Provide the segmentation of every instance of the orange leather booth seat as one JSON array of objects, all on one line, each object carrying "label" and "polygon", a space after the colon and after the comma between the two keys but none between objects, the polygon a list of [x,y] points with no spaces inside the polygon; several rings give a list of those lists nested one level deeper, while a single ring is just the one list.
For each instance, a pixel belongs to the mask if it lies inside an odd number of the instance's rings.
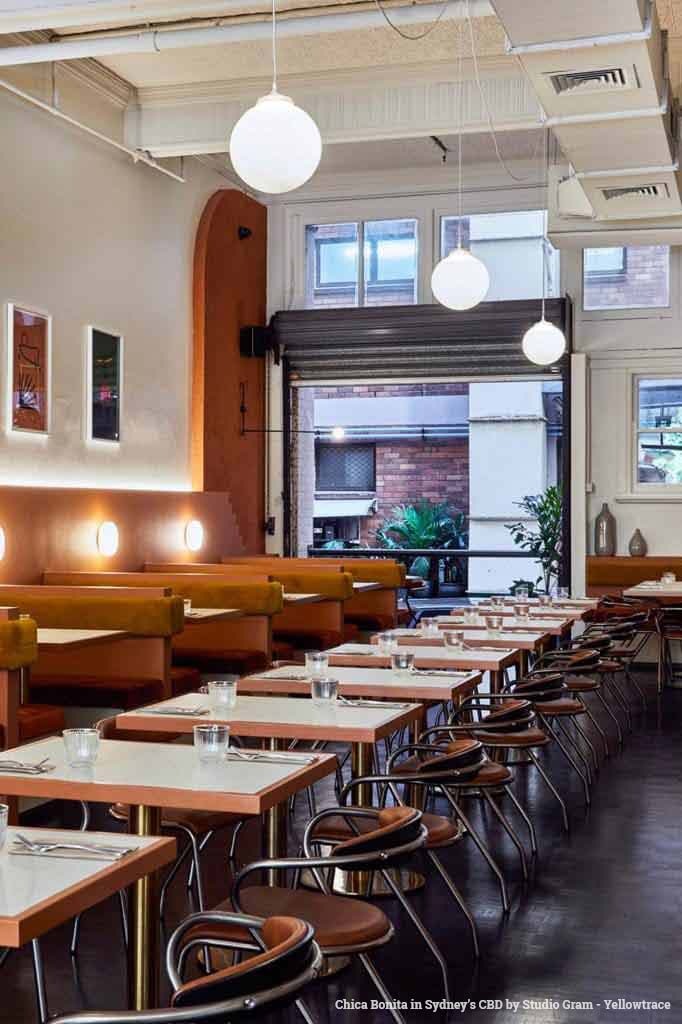
[{"label": "orange leather booth seat", "polygon": [[[234,649],[216,649],[206,650],[198,648],[187,648],[174,651],[173,656],[174,666],[194,666],[202,673],[246,675],[269,667],[269,661],[266,655],[259,651],[254,651]],[[278,654],[279,657],[287,657],[286,652],[284,656]]]},{"label": "orange leather booth seat", "polygon": [[[34,619],[24,620],[15,619],[0,622],[0,669],[10,671],[27,667],[37,659],[37,627]],[[60,707],[38,706],[26,704],[17,709],[17,718],[19,742],[24,743],[32,741],[62,730],[65,726],[63,712]],[[0,723],[0,745],[6,746],[5,729]]]},{"label": "orange leather booth seat", "polygon": [[182,631],[184,627],[184,611],[182,599],[176,597],[156,597],[148,599],[132,597],[72,596],[52,596],[47,587],[45,596],[35,594],[34,590],[28,595],[21,587],[1,586],[0,591],[0,600],[17,605],[23,613],[27,613],[43,628],[107,629],[124,631],[136,637],[169,637]]},{"label": "orange leather booth seat", "polygon": [[19,737],[21,743],[27,743],[55,733],[60,733],[65,727],[65,720],[63,708],[44,705],[24,705],[18,709]]},{"label": "orange leather booth seat", "polygon": [[53,675],[46,676],[32,675],[30,682],[30,696],[32,701],[38,704],[47,704],[71,707],[120,708],[124,710],[132,710],[149,703],[162,700],[164,696],[162,681],[129,678],[121,679],[80,675],[78,677]]}]

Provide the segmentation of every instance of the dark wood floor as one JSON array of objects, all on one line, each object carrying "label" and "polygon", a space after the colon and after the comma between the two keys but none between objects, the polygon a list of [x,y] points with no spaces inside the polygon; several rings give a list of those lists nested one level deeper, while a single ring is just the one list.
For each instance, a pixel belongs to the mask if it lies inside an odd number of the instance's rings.
[{"label": "dark wood floor", "polygon": [[[547,763],[570,803],[572,831],[568,837],[561,832],[558,808],[529,772],[519,770],[518,793],[531,811],[539,832],[540,852],[530,885],[522,887],[515,850],[478,806],[471,809],[512,878],[512,914],[503,919],[495,880],[468,840],[445,853],[444,861],[471,903],[479,924],[483,956],[476,966],[466,926],[439,881],[435,878],[413,899],[451,963],[454,1000],[502,1000],[503,1007],[452,1012],[446,1019],[479,1021],[484,1024],[569,1024],[682,1022],[682,972],[679,965],[682,912],[682,846],[680,824],[682,805],[682,692],[667,691],[659,708],[653,700],[645,720],[639,718],[623,752],[605,762],[595,788],[592,810],[585,814],[579,787],[554,754]],[[70,961],[67,928],[57,929],[43,941],[51,1011],[123,1007],[125,995],[124,957],[115,900],[85,915],[79,960]],[[376,955],[376,963],[395,999],[435,1000],[441,997],[440,977],[410,922],[383,901],[399,930],[395,941]],[[389,1022],[387,1013],[333,1009],[336,999],[372,1000],[376,995],[364,974],[353,966],[330,980],[316,984],[306,999],[318,1022]],[[0,1023],[10,1024],[36,1019],[30,953],[25,949],[11,956],[0,973]],[[226,896],[229,884],[224,861],[224,841],[215,841],[206,856],[208,898],[215,903]],[[181,918],[189,906],[183,880],[175,881],[167,919],[169,928]],[[671,1001],[671,1010],[607,1009],[605,999]],[[445,1015],[424,1009],[405,1012],[409,1021],[445,1021]],[[254,835],[245,837],[240,854],[248,859],[258,851]],[[523,1000],[554,1000],[559,1007],[523,1008]],[[304,801],[300,799],[294,833],[307,817]],[[564,1000],[594,1004],[592,1008],[564,1008]],[[329,791],[319,793],[319,805],[332,802]],[[520,1002],[515,1014],[506,1001]]]}]

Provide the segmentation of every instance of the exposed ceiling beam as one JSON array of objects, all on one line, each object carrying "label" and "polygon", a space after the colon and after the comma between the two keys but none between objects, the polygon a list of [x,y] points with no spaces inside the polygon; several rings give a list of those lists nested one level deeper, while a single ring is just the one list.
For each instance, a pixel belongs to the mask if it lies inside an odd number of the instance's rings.
[{"label": "exposed ceiling beam", "polygon": [[[0,34],[46,29],[61,31],[76,28],[89,29],[108,28],[114,25],[143,25],[207,18],[230,18],[242,14],[249,5],[242,0],[90,0],[86,3],[81,0],[9,0],[0,10]],[[472,16],[489,16],[495,13],[489,0],[471,0],[470,9]],[[267,14],[269,4],[262,3],[263,14]]]}]

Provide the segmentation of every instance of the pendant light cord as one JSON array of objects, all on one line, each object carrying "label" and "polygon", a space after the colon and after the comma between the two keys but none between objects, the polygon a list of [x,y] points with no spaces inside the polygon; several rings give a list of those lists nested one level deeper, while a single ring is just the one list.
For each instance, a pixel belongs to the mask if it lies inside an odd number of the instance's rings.
[{"label": "pendant light cord", "polygon": [[396,23],[391,20],[381,0],[375,0],[376,6],[389,26],[400,36],[404,39],[413,41],[417,41],[428,37],[441,21],[445,14],[452,0],[445,0],[440,11],[432,23],[423,32],[412,35],[403,31]]},{"label": "pendant light cord", "polygon": [[458,27],[458,239],[457,248],[462,249],[463,200],[462,154],[463,140],[463,109],[464,87],[463,75],[464,23],[462,18]]},{"label": "pendant light cord", "polygon": [[273,80],[272,91],[277,92],[277,56],[276,33],[276,0],[272,0],[272,52]]},{"label": "pendant light cord", "polygon": [[[542,245],[542,293],[541,318],[543,322],[546,318],[545,314],[546,306],[546,289],[547,267],[547,253],[546,222],[543,229]],[[543,168],[547,185],[547,191],[549,188],[549,146],[548,141],[549,129],[543,126],[542,130],[543,146]],[[548,199],[549,201],[549,192],[547,192]]]}]

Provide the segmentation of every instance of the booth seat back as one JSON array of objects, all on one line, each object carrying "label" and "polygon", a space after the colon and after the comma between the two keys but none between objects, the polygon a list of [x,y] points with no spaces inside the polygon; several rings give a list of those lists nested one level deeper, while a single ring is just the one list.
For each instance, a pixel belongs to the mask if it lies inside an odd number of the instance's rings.
[{"label": "booth seat back", "polygon": [[45,584],[76,585],[94,587],[130,586],[135,587],[170,587],[177,598],[189,598],[197,607],[212,608],[237,608],[247,616],[252,615],[271,617],[281,611],[283,606],[282,588],[279,583],[269,581],[266,574],[254,574],[251,578],[234,581],[215,579],[208,574],[194,573],[159,573],[141,572],[137,573],[57,572],[45,572],[43,578]]},{"label": "booth seat back", "polygon": [[[349,600],[353,595],[353,576],[348,572],[321,572],[315,567],[305,567],[284,570],[268,566],[264,578],[281,584],[285,592],[294,593],[317,593],[328,599],[339,601]],[[189,575],[198,572],[221,577],[234,583],[257,579],[255,571],[259,566],[247,564],[237,565],[221,563],[215,564],[187,565],[168,563],[150,563],[145,566],[146,571],[154,575],[164,574],[168,572]]]},{"label": "booth seat back", "polygon": [[359,582],[377,582],[388,588],[399,588],[405,584],[406,570],[402,564],[392,559],[338,558],[278,558],[271,556],[224,556],[221,561],[226,564],[259,566],[268,567],[267,571],[272,573],[286,571],[311,570],[327,572],[348,572]]},{"label": "booth seat back", "polygon": [[14,605],[35,619],[39,627],[65,629],[101,629],[120,630],[137,637],[171,637],[184,629],[184,615],[182,599],[175,596],[147,596],[142,590],[135,596],[113,594],[107,587],[107,593],[89,592],[80,587],[74,588],[66,595],[59,586],[54,593],[51,587],[27,587],[2,585],[0,589],[0,602]]}]

